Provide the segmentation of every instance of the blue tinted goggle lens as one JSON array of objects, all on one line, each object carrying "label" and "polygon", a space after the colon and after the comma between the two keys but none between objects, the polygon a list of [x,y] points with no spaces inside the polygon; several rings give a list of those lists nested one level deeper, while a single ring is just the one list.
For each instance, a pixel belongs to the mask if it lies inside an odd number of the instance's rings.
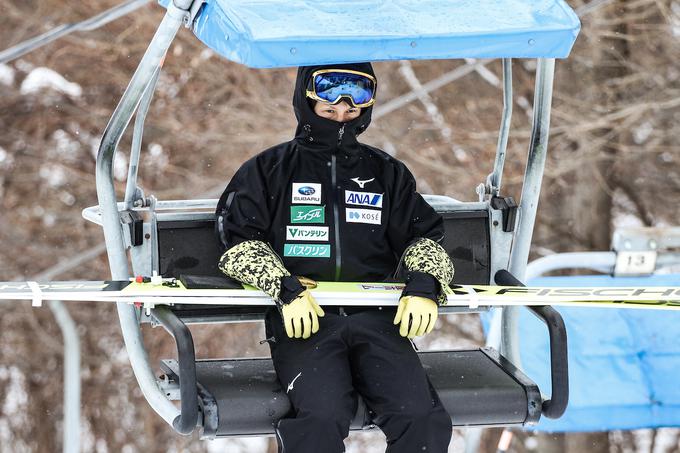
[{"label": "blue tinted goggle lens", "polygon": [[374,95],[374,84],[372,80],[362,75],[358,74],[339,72],[330,72],[316,75],[314,81],[315,93],[321,99],[330,103],[334,103],[344,96],[350,96],[355,105],[365,104],[371,101]]}]

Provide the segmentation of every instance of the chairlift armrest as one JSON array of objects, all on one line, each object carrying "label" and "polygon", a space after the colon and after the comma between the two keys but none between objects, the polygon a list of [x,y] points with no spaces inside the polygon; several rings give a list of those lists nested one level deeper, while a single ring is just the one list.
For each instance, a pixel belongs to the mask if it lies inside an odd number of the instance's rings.
[{"label": "chairlift armrest", "polygon": [[[568,349],[566,328],[563,320],[559,312],[550,306],[527,306],[529,310],[547,325],[550,342],[551,388],[551,398],[542,402],[542,411],[545,416],[552,419],[556,419],[562,416],[567,407],[569,398],[568,355]],[[495,282],[500,285],[515,286],[526,286],[509,272],[505,270],[499,270],[495,276]]]},{"label": "chairlift armrest", "polygon": [[196,427],[198,420],[198,398],[196,374],[194,345],[190,330],[168,307],[158,306],[152,310],[152,314],[174,338],[177,346],[179,369],[180,403],[180,415],[173,422],[173,427],[179,434],[190,435]]}]

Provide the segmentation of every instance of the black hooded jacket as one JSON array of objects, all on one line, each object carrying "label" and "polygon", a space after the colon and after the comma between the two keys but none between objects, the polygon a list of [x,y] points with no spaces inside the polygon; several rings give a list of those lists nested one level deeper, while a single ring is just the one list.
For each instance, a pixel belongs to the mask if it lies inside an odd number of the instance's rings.
[{"label": "black hooded jacket", "polygon": [[363,109],[359,117],[347,123],[341,123],[317,116],[304,92],[314,70],[326,68],[344,68],[374,74],[369,63],[299,67],[293,103],[298,123],[295,138],[266,150],[244,163],[227,186],[217,207],[218,233],[222,246],[226,249],[246,240],[259,240],[269,243],[292,274],[323,281],[393,281],[400,258],[407,246],[418,238],[428,238],[440,242],[443,237],[443,220],[417,192],[414,178],[404,164],[378,149],[359,143],[356,138],[370,125],[372,107]]}]

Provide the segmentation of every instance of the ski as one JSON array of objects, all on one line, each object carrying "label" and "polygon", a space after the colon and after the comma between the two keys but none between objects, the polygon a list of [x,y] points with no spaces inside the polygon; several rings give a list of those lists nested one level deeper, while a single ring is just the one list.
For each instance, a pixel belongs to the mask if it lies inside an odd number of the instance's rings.
[{"label": "ski", "polygon": [[[49,282],[0,282],[0,300],[32,300],[34,305],[39,305],[46,300],[138,303],[150,308],[156,305],[190,304],[213,305],[273,305],[273,299],[255,288],[244,285],[239,289],[214,288],[188,289],[179,281],[165,279],[160,283],[125,281],[71,281]],[[680,287],[606,287],[602,288],[542,287],[517,287],[474,285],[452,285],[446,305],[474,308],[481,306],[508,306],[547,305],[619,308],[680,309]],[[392,306],[397,304],[404,285],[399,283],[328,282],[318,282],[310,291],[321,305],[367,306]]]}]

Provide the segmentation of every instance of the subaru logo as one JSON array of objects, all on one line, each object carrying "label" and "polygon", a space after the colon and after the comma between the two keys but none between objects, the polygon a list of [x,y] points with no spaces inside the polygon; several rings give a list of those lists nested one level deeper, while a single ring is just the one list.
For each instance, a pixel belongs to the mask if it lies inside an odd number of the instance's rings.
[{"label": "subaru logo", "polygon": [[313,187],[307,186],[305,186],[298,189],[299,194],[307,196],[313,195],[315,193],[315,189]]}]

